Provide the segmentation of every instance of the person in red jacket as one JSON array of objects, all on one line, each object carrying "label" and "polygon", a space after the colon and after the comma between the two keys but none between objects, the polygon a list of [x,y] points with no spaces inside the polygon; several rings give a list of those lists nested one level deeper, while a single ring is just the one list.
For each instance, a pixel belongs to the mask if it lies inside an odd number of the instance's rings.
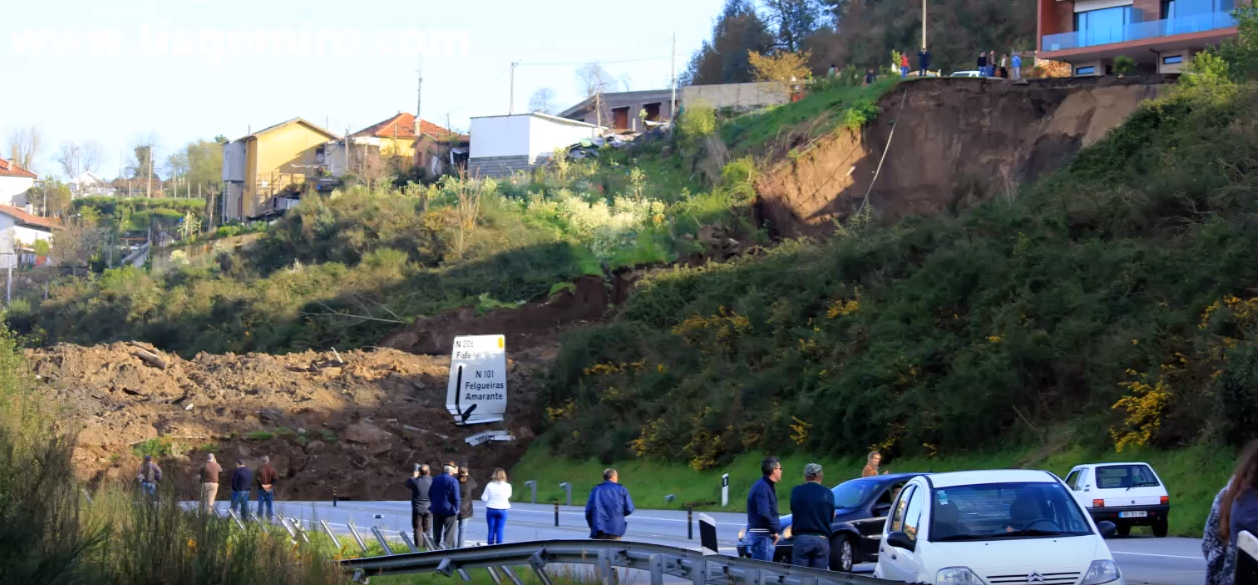
[{"label": "person in red jacket", "polygon": [[901,73],[902,79],[907,77],[909,70],[910,64],[907,52],[906,52],[901,55],[900,64],[899,62]]}]

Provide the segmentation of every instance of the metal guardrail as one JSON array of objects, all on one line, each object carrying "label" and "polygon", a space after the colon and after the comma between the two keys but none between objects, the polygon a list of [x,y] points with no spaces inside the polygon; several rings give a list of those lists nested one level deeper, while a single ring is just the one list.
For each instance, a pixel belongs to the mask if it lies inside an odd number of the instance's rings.
[{"label": "metal guardrail", "polygon": [[893,582],[867,576],[821,570],[720,555],[705,554],[698,551],[652,544],[616,541],[576,540],[550,540],[343,560],[338,563],[347,572],[353,573],[355,581],[364,582],[373,576],[425,573],[439,573],[448,577],[457,573],[467,581],[470,569],[486,569],[495,583],[503,585],[503,575],[514,585],[523,585],[511,566],[527,565],[544,585],[554,585],[546,569],[546,565],[592,565],[600,584],[611,585],[616,582],[615,568],[634,569],[649,572],[651,585],[662,585],[665,575],[685,579],[697,585],[724,584],[739,581],[752,585],[886,585]]}]

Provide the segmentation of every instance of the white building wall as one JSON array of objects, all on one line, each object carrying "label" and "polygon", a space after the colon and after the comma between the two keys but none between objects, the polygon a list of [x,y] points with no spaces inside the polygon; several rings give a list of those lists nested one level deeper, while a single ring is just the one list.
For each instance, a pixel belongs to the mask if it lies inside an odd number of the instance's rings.
[{"label": "white building wall", "polygon": [[222,180],[225,182],[245,182],[247,171],[246,167],[247,163],[246,156],[246,140],[241,140],[223,145]]},{"label": "white building wall", "polygon": [[515,156],[526,156],[530,154],[530,120],[534,117],[527,115],[472,118],[470,125],[470,146],[469,159],[494,157]]},{"label": "white building wall", "polygon": [[23,177],[17,177],[5,176],[0,178],[0,204],[20,207],[25,205],[27,201],[25,197],[18,197],[24,194],[33,187],[34,179]]},{"label": "white building wall", "polygon": [[32,247],[36,241],[44,240],[51,243],[53,235],[49,232],[18,225],[13,227],[14,238],[19,247],[28,248]]},{"label": "white building wall", "polygon": [[586,139],[594,138],[596,128],[584,125],[575,125],[562,123],[545,118],[530,116],[529,146],[530,162],[534,161],[539,158],[550,158],[555,148],[564,148]]}]

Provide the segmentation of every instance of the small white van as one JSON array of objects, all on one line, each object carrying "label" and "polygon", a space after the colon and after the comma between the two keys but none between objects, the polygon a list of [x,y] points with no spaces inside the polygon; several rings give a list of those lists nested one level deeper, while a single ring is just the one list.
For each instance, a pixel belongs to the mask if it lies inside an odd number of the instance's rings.
[{"label": "small white van", "polygon": [[1126,585],[1103,538],[1116,529],[1110,522],[1102,522],[1099,530],[1057,477],[1045,471],[1017,470],[994,470],[935,474],[915,477],[903,488],[885,523],[875,577],[909,583],[969,585],[1037,584],[1054,585]]},{"label": "small white van", "polygon": [[1150,526],[1156,538],[1167,536],[1170,504],[1168,492],[1158,476],[1147,463],[1131,462],[1127,463],[1104,463],[1080,465],[1072,469],[1065,480],[1079,504],[1084,507],[1095,521],[1110,521],[1116,525],[1117,535],[1129,535],[1132,526]]}]

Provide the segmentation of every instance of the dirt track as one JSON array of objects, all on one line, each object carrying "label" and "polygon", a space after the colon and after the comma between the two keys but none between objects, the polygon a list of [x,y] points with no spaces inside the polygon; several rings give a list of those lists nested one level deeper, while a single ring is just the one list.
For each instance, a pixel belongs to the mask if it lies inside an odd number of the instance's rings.
[{"label": "dirt track", "polygon": [[[329,499],[334,486],[340,496],[400,499],[408,495],[402,484],[413,462],[467,461],[483,475],[491,468],[515,462],[532,438],[533,391],[528,385],[531,367],[508,360],[509,413],[505,425],[483,425],[470,429],[457,428],[444,406],[449,358],[413,355],[389,349],[328,353],[221,355],[201,354],[187,361],[144,344],[120,343],[93,347],[62,345],[26,352],[31,368],[52,399],[64,409],[61,423],[80,434],[74,461],[83,479],[131,479],[140,461],[132,446],[159,437],[175,451],[160,462],[186,495],[193,494],[193,468],[205,451],[216,450],[226,470],[241,456],[252,467],[261,455],[269,455],[281,478],[277,485],[278,499]],[[518,438],[517,442],[469,446],[463,439],[472,434],[504,426]],[[166,364],[140,358],[142,352],[150,352]]]}]

